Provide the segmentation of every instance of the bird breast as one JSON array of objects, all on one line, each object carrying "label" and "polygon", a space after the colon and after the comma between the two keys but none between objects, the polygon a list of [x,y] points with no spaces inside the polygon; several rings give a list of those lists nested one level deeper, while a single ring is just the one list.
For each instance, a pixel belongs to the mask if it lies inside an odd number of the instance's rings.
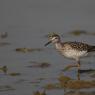
[{"label": "bird breast", "polygon": [[66,57],[71,58],[75,58],[73,59],[77,58],[82,57],[87,55],[87,51],[81,51],[75,50],[71,49],[73,50],[66,50],[68,51],[65,50],[61,51],[62,55],[64,55]]}]

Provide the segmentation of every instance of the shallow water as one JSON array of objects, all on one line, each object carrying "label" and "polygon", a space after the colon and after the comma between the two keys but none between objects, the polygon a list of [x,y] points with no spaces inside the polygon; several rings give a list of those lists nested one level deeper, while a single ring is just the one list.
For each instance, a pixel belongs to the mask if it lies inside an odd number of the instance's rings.
[{"label": "shallow water", "polygon": [[[95,15],[94,11],[95,7],[94,5],[94,1],[84,0],[85,1],[79,0],[81,1],[72,0],[72,3],[71,1],[59,0],[55,2],[54,0],[50,0],[46,1],[42,0],[20,0],[12,1],[14,0],[10,0],[6,1],[2,0],[0,2],[1,17],[0,15],[1,20],[0,25],[0,32],[8,32],[8,37],[0,40],[0,43],[7,43],[5,44],[0,44],[0,66],[7,66],[8,70],[6,75],[2,70],[0,73],[0,95],[33,95],[33,92],[38,91],[42,91],[44,90],[44,86],[49,83],[57,83],[58,81],[58,77],[62,74],[77,80],[77,69],[73,68],[65,72],[61,72],[67,65],[72,63],[72,65],[75,61],[67,59],[62,56],[57,52],[56,51],[52,45],[48,46],[49,47],[44,47],[44,45],[48,40],[46,37],[47,34],[51,32],[56,32],[61,35],[63,41],[80,41],[95,45],[95,35],[93,35],[93,34],[95,30],[95,18],[94,20]],[[94,56],[90,56],[86,58],[81,59],[81,69],[95,69],[95,59],[94,61],[95,54],[92,55]],[[73,93],[69,88],[66,93],[63,89],[55,89],[51,90],[46,90],[47,95],[75,95],[76,91],[74,89]],[[80,78],[84,80],[95,80],[95,75],[94,77],[95,72],[93,72],[87,73],[89,72],[80,74]],[[43,50],[40,51],[26,52],[17,52],[16,49],[19,48],[31,48],[35,49],[39,48]],[[85,30],[88,32],[85,34],[78,35],[73,35],[69,32],[73,30]],[[83,95],[93,95],[95,88],[90,88],[92,89],[81,89],[81,90],[85,91]],[[43,68],[39,66],[37,67],[33,66],[33,64],[40,64],[44,62],[45,62],[51,65],[48,66]],[[90,94],[86,94],[88,90]],[[76,93],[80,93],[80,90],[76,90],[79,91]],[[33,62],[35,63],[30,63]]]}]

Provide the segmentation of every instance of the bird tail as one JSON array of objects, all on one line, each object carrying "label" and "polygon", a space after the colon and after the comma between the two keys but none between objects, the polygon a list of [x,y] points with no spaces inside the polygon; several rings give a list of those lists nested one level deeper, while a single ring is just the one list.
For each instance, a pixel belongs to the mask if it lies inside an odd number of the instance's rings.
[{"label": "bird tail", "polygon": [[90,46],[88,50],[90,52],[95,51],[95,46]]}]

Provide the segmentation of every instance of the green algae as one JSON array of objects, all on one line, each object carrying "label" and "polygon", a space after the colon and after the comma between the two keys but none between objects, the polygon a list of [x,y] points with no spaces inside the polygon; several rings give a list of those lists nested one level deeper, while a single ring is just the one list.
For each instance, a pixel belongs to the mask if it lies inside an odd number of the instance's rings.
[{"label": "green algae", "polygon": [[87,88],[91,88],[95,87],[95,81],[91,81],[83,80],[76,80],[66,77],[68,76],[64,77],[66,76],[60,76],[62,77],[58,77],[60,78],[58,79],[60,83],[61,87],[65,88],[63,87],[67,88],[72,89],[80,89]]},{"label": "green algae", "polygon": [[20,76],[21,74],[22,73],[11,72],[13,73],[8,73],[8,75],[13,76]]},{"label": "green algae", "polygon": [[40,48],[16,48],[15,51],[24,53],[37,51],[42,51],[42,49]]},{"label": "green algae", "polygon": [[50,64],[47,62],[36,62],[34,61],[32,62],[33,61],[29,62],[33,64],[27,67],[39,68],[45,68],[50,67]]},{"label": "green algae", "polygon": [[76,36],[85,35],[95,36],[95,32],[89,32],[85,30],[72,30],[74,31],[70,31],[69,34]]},{"label": "green algae", "polygon": [[70,77],[66,76],[63,75],[64,76],[60,75],[62,76],[59,76],[58,80],[60,81],[57,83],[48,83],[47,86],[46,84],[44,88],[49,90],[56,89],[66,89],[64,88],[71,89],[78,89],[91,88],[95,88],[95,80],[87,80],[89,81],[85,80],[79,80],[71,79]]},{"label": "green algae", "polygon": [[0,67],[0,71],[4,72],[6,75],[8,70],[7,66],[2,66],[4,67]]},{"label": "green algae", "polygon": [[60,75],[58,79],[60,82],[64,82],[64,83],[69,81],[72,80],[71,78],[67,76],[61,75],[61,77]]},{"label": "green algae", "polygon": [[45,89],[43,92],[37,91],[34,92],[33,95],[47,95]]},{"label": "green algae", "polygon": [[49,83],[45,85],[44,88],[49,90],[56,89],[61,89],[61,85],[58,83],[53,84],[55,83]]},{"label": "green algae", "polygon": [[88,33],[84,30],[74,30],[70,32],[69,33],[76,36],[80,36],[82,34],[86,34]]}]

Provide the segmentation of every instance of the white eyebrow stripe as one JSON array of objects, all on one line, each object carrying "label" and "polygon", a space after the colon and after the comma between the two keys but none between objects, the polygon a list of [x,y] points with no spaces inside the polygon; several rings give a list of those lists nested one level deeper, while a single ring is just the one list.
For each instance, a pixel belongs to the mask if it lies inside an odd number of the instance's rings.
[{"label": "white eyebrow stripe", "polygon": [[52,40],[53,40],[57,37],[53,37]]}]

